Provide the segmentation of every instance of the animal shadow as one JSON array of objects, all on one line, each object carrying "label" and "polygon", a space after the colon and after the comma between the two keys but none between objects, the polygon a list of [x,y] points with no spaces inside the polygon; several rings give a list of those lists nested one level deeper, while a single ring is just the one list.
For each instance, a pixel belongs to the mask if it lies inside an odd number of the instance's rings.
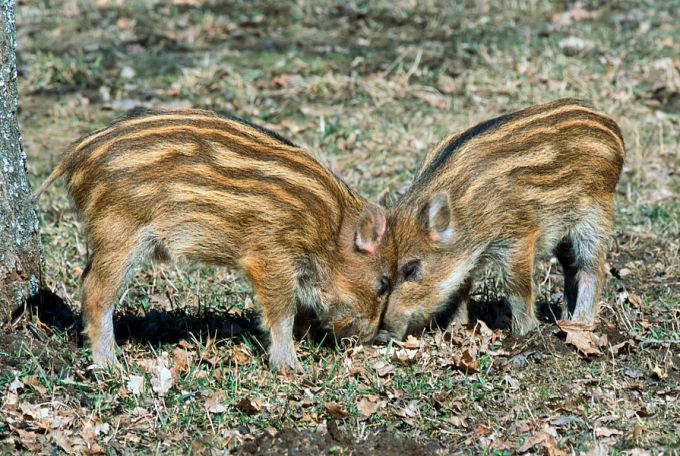
[{"label": "animal shadow", "polygon": [[[504,298],[490,300],[479,300],[470,299],[468,305],[469,319],[473,323],[479,320],[483,321],[489,328],[507,330],[511,329],[512,317],[512,310],[509,302]],[[541,299],[537,301],[535,305],[536,315],[539,321],[553,323],[561,318],[562,314],[562,308],[558,300],[549,302]]]},{"label": "animal shadow", "polygon": [[[162,344],[175,344],[182,340],[189,340],[193,338],[204,340],[209,337],[219,340],[234,339],[240,340],[245,337],[258,340],[263,339],[263,335],[259,327],[259,320],[255,311],[247,311],[241,315],[204,307],[174,309],[169,311],[153,309],[143,315],[133,314],[124,310],[114,315],[114,331],[117,343],[135,342],[141,344],[155,346]],[[37,316],[41,323],[49,328],[65,333],[71,341],[82,347],[84,342],[82,315],[73,311],[59,296],[52,292],[44,290],[30,299],[27,306],[31,313]]]}]

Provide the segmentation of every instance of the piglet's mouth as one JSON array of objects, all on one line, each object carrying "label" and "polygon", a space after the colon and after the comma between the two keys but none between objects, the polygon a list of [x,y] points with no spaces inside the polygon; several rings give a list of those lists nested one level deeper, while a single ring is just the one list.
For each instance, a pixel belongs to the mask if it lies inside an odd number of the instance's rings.
[{"label": "piglet's mouth", "polygon": [[374,340],[378,330],[376,326],[374,329],[373,325],[369,325],[362,323],[351,323],[341,328],[336,327],[328,331],[335,336],[336,340],[351,339],[362,344],[369,344]]}]

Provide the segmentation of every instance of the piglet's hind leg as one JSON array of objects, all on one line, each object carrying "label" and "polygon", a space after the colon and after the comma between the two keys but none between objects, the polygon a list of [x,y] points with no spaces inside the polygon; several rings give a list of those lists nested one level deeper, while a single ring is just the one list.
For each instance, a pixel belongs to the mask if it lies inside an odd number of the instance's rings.
[{"label": "piglet's hind leg", "polygon": [[93,360],[94,364],[103,367],[114,365],[116,361],[115,351],[117,347],[115,341],[112,319],[115,301],[122,285],[124,264],[118,264],[110,259],[105,263],[96,256],[82,283],[82,301],[85,324],[85,332],[90,342]]},{"label": "piglet's hind leg", "polygon": [[570,250],[566,259],[561,259],[562,265],[566,263],[565,274],[572,276],[571,280],[565,280],[565,291],[572,320],[578,320],[593,323],[598,314],[601,289],[604,281],[605,259],[605,253],[610,239],[611,227],[610,209],[599,209],[593,208],[591,217],[586,217],[572,229],[570,246]]},{"label": "piglet's hind leg", "polygon": [[[126,280],[134,265],[148,256],[155,248],[157,241],[150,230],[144,229],[135,234],[121,233],[121,230],[104,231],[93,237],[94,250],[84,274],[82,288],[82,298],[83,312],[86,324],[85,332],[90,341],[93,360],[96,365],[108,366],[116,363],[116,346],[113,328],[113,315],[115,303]],[[120,223],[119,228],[133,225]]]}]

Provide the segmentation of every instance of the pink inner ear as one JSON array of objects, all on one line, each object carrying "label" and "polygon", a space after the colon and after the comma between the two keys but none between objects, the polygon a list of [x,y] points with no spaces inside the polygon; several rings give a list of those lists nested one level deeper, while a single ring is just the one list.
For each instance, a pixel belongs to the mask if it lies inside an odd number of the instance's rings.
[{"label": "pink inner ear", "polygon": [[376,252],[376,246],[369,243],[365,243],[363,244],[362,245],[362,251],[369,254],[375,254]]},{"label": "pink inner ear", "polygon": [[376,223],[377,223],[376,232],[376,237],[375,242],[376,246],[380,244],[385,233],[386,229],[386,218],[383,212],[378,212],[376,218],[377,218]]},{"label": "pink inner ear", "polygon": [[370,237],[369,239],[364,239],[359,231],[357,232],[355,242],[356,247],[362,252],[370,254],[375,254],[381,242],[386,230],[386,216],[379,210],[375,211],[369,209],[369,215],[373,225],[373,230],[371,230]]}]

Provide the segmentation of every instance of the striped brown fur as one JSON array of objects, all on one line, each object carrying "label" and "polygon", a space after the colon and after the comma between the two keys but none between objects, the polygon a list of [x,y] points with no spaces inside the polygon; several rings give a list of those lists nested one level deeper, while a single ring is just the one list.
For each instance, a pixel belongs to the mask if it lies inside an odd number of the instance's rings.
[{"label": "striped brown fur", "polygon": [[82,303],[95,363],[107,364],[115,360],[111,318],[114,304],[133,266],[145,258],[177,257],[192,261],[241,268],[250,281],[263,313],[263,327],[271,335],[270,362],[276,370],[298,368],[292,336],[294,318],[298,310],[312,310],[328,330],[369,340],[375,335],[385,303],[384,264],[377,250],[385,229],[384,211],[359,196],[312,156],[276,134],[241,120],[199,110],[152,111],[139,110],[73,143],[57,168],[42,186],[37,195],[64,173],[68,190],[84,220],[91,251],[82,286]]},{"label": "striped brown fur", "polygon": [[615,122],[586,103],[571,99],[562,99],[495,118],[445,139],[427,155],[413,184],[389,213],[385,255],[398,265],[381,335],[401,338],[408,332],[418,332],[432,322],[456,315],[461,322],[467,319],[466,300],[475,272],[488,264],[500,270],[513,312],[513,330],[521,335],[536,326],[532,277],[536,253],[546,251],[555,254],[563,266],[565,277],[565,297],[571,318],[593,322],[596,316],[604,271],[604,259],[613,228],[613,195],[624,161],[624,145],[620,131]]}]

